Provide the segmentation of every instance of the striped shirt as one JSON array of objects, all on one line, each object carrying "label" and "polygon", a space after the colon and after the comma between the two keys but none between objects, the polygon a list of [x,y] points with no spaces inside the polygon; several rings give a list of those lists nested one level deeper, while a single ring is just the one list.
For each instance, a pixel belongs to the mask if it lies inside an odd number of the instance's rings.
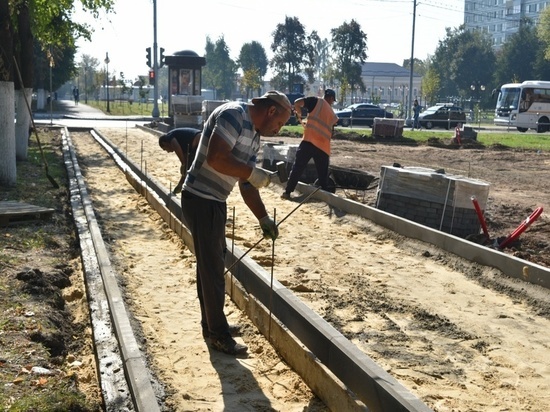
[{"label": "striped shirt", "polygon": [[208,163],[206,157],[210,138],[215,133],[221,137],[231,148],[231,154],[244,163],[254,166],[256,162],[257,154],[260,148],[260,136],[255,130],[249,115],[248,106],[244,103],[228,102],[215,109],[209,117],[204,126],[195,158],[186,178],[183,189],[198,196],[208,199],[225,202],[238,180],[237,177],[222,174],[213,169]]}]

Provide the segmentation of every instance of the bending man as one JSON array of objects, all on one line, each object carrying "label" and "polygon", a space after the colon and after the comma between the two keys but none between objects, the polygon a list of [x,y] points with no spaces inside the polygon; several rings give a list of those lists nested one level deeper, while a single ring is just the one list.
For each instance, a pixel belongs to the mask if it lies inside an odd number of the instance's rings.
[{"label": "bending man", "polygon": [[181,191],[188,167],[194,158],[200,137],[201,131],[198,129],[187,127],[189,128],[177,128],[159,137],[159,144],[162,149],[168,153],[175,152],[181,163],[180,170],[181,178],[172,193],[177,194]]}]

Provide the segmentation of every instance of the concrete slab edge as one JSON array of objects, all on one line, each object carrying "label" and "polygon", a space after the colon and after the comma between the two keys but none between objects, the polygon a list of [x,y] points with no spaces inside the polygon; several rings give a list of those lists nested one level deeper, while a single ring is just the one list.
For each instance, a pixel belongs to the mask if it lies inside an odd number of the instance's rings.
[{"label": "concrete slab edge", "polygon": [[[92,322],[94,326],[94,337],[107,336],[112,338],[117,337],[116,341],[117,346],[109,351],[99,350],[98,368],[102,379],[102,390],[107,410],[122,411],[120,397],[125,391],[120,388],[120,377],[116,379],[118,386],[114,385],[114,380],[108,378],[114,375],[112,371],[116,367],[118,358],[122,364],[122,368],[117,369],[124,372],[125,378],[126,393],[131,395],[133,402],[132,407],[128,409],[146,412],[160,411],[150,378],[133,332],[130,322],[114,272],[94,214],[91,200],[88,195],[84,180],[81,175],[69,134],[65,131],[64,140],[64,151],[71,162],[66,161],[71,181],[74,181],[75,188],[71,187],[71,192],[80,197],[81,209],[76,209],[76,215],[82,215],[87,223],[81,222],[80,226],[87,229],[88,233],[83,233],[82,243],[86,236],[90,239],[92,245],[84,245],[83,252],[83,262],[96,259],[99,274],[95,276],[96,286],[89,290],[89,297],[91,302],[108,302],[108,306],[103,308],[102,312],[98,313],[97,308],[98,304],[91,305]],[[86,277],[90,280],[92,271],[88,269]],[[102,359],[110,360],[102,363]],[[96,339],[96,345],[101,341]]]}]

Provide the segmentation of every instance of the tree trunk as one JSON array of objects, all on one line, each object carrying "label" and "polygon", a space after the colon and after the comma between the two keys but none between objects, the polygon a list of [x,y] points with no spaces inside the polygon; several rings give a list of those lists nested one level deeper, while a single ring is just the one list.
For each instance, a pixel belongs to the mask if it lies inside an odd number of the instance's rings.
[{"label": "tree trunk", "polygon": [[12,27],[10,23],[10,15],[9,0],[0,0],[0,110],[0,185],[5,186],[16,186],[15,132],[14,117],[15,113],[14,106],[13,61],[13,42]]},{"label": "tree trunk", "polygon": [[16,101],[16,121],[15,130],[16,152],[16,160],[27,160],[28,154],[29,131],[31,130],[31,114],[28,109],[27,102],[30,106],[32,95],[32,87],[15,91]]},{"label": "tree trunk", "polygon": [[0,81],[0,186],[15,186],[17,174],[16,169],[15,140],[15,130],[14,117],[15,113],[14,106],[14,86],[13,82]]},{"label": "tree trunk", "polygon": [[19,81],[19,75],[16,76],[15,87],[17,100],[16,103],[17,113],[15,134],[16,142],[16,158],[19,160],[26,160],[27,156],[30,124],[31,126],[31,116],[24,98],[26,98],[29,105],[32,97],[33,73],[34,63],[33,54],[34,50],[33,37],[31,30],[29,9],[27,2],[21,2],[18,7],[18,30],[17,32],[20,46],[19,53],[18,65],[23,85]]}]

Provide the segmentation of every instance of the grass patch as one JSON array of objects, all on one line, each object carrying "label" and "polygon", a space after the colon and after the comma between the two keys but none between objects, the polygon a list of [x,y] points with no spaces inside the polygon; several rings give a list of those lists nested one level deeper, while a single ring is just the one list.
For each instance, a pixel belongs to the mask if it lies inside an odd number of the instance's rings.
[{"label": "grass patch", "polygon": [[[402,137],[397,138],[387,137],[377,137],[372,135],[372,129],[368,127],[364,128],[350,128],[336,127],[334,137],[335,140],[341,139],[346,140],[362,141],[366,143],[378,143],[409,145],[413,146],[419,145],[431,144],[438,139],[441,146],[447,145],[454,136],[454,130],[437,129],[425,130],[416,130],[404,129]],[[483,123],[480,130],[477,126],[473,128],[477,133],[477,147],[507,148],[521,150],[544,151],[550,151],[550,134],[528,133],[521,133],[516,130],[488,131],[483,129]],[[281,134],[286,136],[301,137],[304,129],[300,126],[284,126]]]}]

